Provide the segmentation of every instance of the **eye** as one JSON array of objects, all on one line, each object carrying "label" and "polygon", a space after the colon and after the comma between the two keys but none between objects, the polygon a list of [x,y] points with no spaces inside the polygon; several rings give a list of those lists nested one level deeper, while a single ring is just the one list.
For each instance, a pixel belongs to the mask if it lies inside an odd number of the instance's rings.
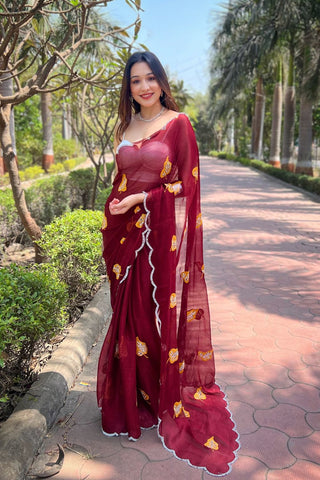
[{"label": "eye", "polygon": [[131,83],[134,85],[140,82],[138,81],[140,80],[134,79],[136,80],[132,80]]}]

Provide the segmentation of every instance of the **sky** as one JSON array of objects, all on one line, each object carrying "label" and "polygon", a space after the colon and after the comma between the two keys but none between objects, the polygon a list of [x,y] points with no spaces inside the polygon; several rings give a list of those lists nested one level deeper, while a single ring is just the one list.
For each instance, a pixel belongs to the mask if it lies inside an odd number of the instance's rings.
[{"label": "sky", "polygon": [[[141,0],[141,6],[144,11],[140,13],[142,25],[137,42],[147,46],[149,50],[156,54],[169,73],[170,77],[183,80],[186,88],[191,93],[206,93],[209,81],[209,56],[211,44],[212,32],[219,24],[224,5],[227,0]],[[118,22],[119,26],[129,25],[136,17],[135,12],[126,4],[125,0],[114,0],[108,4],[107,11],[111,20]]]}]

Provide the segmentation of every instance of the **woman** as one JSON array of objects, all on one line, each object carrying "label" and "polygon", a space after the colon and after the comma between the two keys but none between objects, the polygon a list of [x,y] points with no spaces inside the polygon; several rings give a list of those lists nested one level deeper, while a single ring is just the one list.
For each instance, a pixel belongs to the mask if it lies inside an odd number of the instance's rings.
[{"label": "woman", "polygon": [[120,122],[116,133],[117,171],[111,194],[106,203],[102,230],[104,245],[104,257],[110,282],[113,316],[99,359],[97,395],[102,414],[102,428],[106,435],[128,434],[131,440],[139,439],[141,429],[156,426],[165,446],[180,458],[188,460],[194,466],[206,468],[209,473],[222,475],[228,472],[238,446],[236,433],[222,393],[215,383],[214,359],[210,335],[210,321],[207,294],[204,276],[198,154],[194,132],[186,115],[178,112],[178,108],[172,96],[164,69],[155,55],[149,52],[137,52],[130,57],[125,68],[119,107]]}]

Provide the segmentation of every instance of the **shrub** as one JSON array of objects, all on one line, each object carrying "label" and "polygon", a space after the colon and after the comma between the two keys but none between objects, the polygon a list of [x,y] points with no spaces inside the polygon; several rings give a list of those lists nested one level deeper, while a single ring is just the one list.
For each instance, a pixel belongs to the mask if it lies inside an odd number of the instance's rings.
[{"label": "shrub", "polygon": [[81,156],[79,157],[71,158],[64,161],[63,163],[65,171],[70,171],[72,170],[78,165],[85,162],[86,160],[86,158]]},{"label": "shrub", "polygon": [[310,178],[310,191],[319,195],[320,195],[320,178],[318,177],[312,177],[314,178]]},{"label": "shrub", "polygon": [[28,167],[24,170],[19,172],[21,180],[24,181],[28,180],[32,180],[39,177],[44,174],[44,170],[38,165],[33,165],[35,166]]},{"label": "shrub", "polygon": [[6,186],[10,184],[9,174],[8,173],[4,173],[6,174],[0,176],[0,187],[2,187]]},{"label": "shrub", "polygon": [[22,233],[24,229],[20,219],[17,213],[11,189],[4,190],[0,190],[0,248],[4,246],[14,242]]},{"label": "shrub", "polygon": [[36,345],[40,342],[46,341],[60,330],[64,326],[66,318],[66,309],[67,296],[66,287],[57,277],[53,269],[48,266],[35,266],[31,268],[23,267],[13,264],[0,270],[0,364],[4,365],[4,360],[12,362],[21,367],[27,367]]},{"label": "shrub", "polygon": [[70,158],[79,156],[80,150],[80,146],[75,139],[63,139],[61,134],[56,134],[54,138],[54,143],[53,147],[55,159],[56,162],[62,162]]},{"label": "shrub", "polygon": [[77,305],[90,296],[94,287],[99,284],[103,267],[101,252],[101,235],[100,230],[103,216],[101,212],[86,210],[75,210],[57,218],[50,224],[45,227],[41,238],[38,243],[51,265],[55,268],[60,279],[68,285],[69,303],[69,312],[72,313]]},{"label": "shrub", "polygon": [[66,189],[67,179],[65,176],[54,176],[38,180],[26,190],[26,198],[32,215],[40,226],[43,226],[51,222],[54,218],[63,214],[69,210],[69,202],[68,193]]},{"label": "shrub", "polygon": [[108,186],[110,187],[103,189],[98,192],[96,200],[95,207],[97,210],[104,211],[104,207],[107,199],[111,192],[112,188],[112,186]]},{"label": "shrub", "polygon": [[62,162],[65,171],[70,171],[74,169],[77,163],[75,158],[71,158],[66,160]]},{"label": "shrub", "polygon": [[70,198],[70,207],[72,210],[82,207],[87,210],[90,206],[91,197],[93,189],[95,176],[95,172],[94,168],[86,168],[72,171],[68,176],[68,186]]},{"label": "shrub", "polygon": [[56,174],[64,172],[65,170],[63,163],[59,162],[57,163],[55,163],[51,164],[48,170],[48,173],[51,174]]},{"label": "shrub", "polygon": [[215,150],[211,150],[213,151],[209,151],[209,155],[214,157],[218,157],[218,156],[220,152]]}]

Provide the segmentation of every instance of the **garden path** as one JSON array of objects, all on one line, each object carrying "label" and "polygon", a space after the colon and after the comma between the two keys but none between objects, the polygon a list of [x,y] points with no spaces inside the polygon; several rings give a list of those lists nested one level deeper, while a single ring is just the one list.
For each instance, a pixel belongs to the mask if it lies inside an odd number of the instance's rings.
[{"label": "garden path", "polygon": [[[225,477],[229,480],[315,480],[320,478],[320,381],[320,267],[320,204],[299,190],[259,172],[231,162],[203,157],[202,162],[202,206],[205,230],[204,235],[206,277],[212,312],[212,328],[218,382],[226,393],[240,434],[241,446],[238,460],[234,463],[232,472]],[[56,452],[56,444],[69,445],[61,472],[53,478],[59,480],[162,480],[166,478],[177,480],[209,480],[212,476],[177,459],[163,448],[155,429],[143,432],[138,442],[129,442],[126,437],[106,437],[101,433],[100,416],[95,397],[97,362],[104,332],[90,354],[84,369],[70,392],[66,403],[42,447],[42,451],[48,454]]]}]

